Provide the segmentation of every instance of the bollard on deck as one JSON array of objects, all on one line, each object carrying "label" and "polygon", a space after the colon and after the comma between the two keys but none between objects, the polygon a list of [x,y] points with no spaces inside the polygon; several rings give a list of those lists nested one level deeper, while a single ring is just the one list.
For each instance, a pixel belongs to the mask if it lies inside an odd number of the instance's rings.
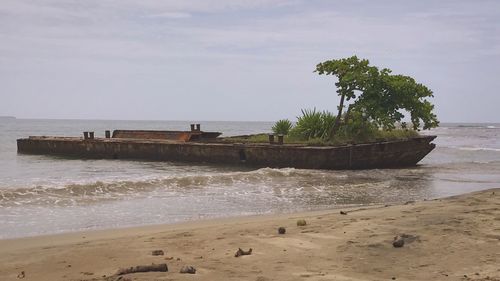
[{"label": "bollard on deck", "polygon": [[278,144],[281,145],[284,143],[284,135],[280,135],[282,134],[278,135]]},{"label": "bollard on deck", "polygon": [[269,141],[270,144],[274,144],[275,142],[275,138],[274,134],[270,134],[268,135]]}]

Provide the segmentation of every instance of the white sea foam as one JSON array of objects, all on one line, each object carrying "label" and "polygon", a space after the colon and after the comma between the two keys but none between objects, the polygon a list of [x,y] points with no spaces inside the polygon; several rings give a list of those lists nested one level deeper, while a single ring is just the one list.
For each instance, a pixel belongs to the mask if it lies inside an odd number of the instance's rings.
[{"label": "white sea foam", "polygon": [[[290,168],[280,169],[265,168],[252,171],[194,174],[177,176],[173,175],[151,178],[145,178],[141,177],[134,180],[112,180],[88,182],[84,183],[78,182],[61,185],[57,182],[46,185],[36,185],[32,187],[0,190],[0,206],[6,206],[16,202],[26,204],[49,204],[70,205],[80,201],[87,203],[94,201],[147,196],[146,194],[160,189],[164,192],[181,193],[188,190],[209,187],[224,187],[238,185],[262,185],[275,184],[277,179],[279,184],[291,178],[320,178],[321,171],[305,170]],[[345,178],[344,174],[339,173],[328,175],[332,178]]]},{"label": "white sea foam", "polygon": [[500,152],[500,148],[496,148],[480,147],[456,147],[457,149],[467,151],[489,151]]}]

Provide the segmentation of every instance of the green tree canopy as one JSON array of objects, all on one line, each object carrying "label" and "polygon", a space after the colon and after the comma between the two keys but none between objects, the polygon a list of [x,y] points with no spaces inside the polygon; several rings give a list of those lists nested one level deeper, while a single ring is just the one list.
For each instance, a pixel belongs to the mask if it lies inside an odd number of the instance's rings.
[{"label": "green tree canopy", "polygon": [[[436,116],[432,111],[434,107],[426,98],[433,97],[433,92],[425,86],[417,82],[409,76],[391,74],[392,70],[385,68],[380,70],[374,66],[370,66],[369,60],[353,57],[327,61],[317,64],[315,72],[321,75],[335,75],[339,80],[335,83],[340,100],[337,116],[331,131],[332,137],[341,125],[343,115],[345,123],[353,111],[364,118],[373,122],[383,129],[394,129],[396,123],[401,121],[404,117],[404,113],[409,112],[413,129],[419,129],[421,125],[425,129],[436,127],[439,123]],[[346,102],[348,105],[347,113],[343,114]]]}]

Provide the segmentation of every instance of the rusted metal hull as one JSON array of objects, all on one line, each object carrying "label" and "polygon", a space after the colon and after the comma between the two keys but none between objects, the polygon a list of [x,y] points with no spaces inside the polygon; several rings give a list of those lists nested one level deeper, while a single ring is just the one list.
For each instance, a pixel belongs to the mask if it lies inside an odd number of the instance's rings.
[{"label": "rusted metal hull", "polygon": [[146,130],[113,130],[112,138],[142,139],[157,139],[164,140],[185,141],[183,142],[190,141],[204,140],[215,139],[222,134],[219,132],[206,132],[198,130],[186,131],[168,131]]},{"label": "rusted metal hull", "polygon": [[431,143],[435,136],[424,136],[403,140],[341,146],[311,146],[256,144],[237,144],[175,141],[167,140],[149,140],[113,138],[91,139],[55,137],[31,137],[17,140],[18,153],[56,155],[81,158],[104,159],[137,159],[158,161],[191,162],[237,165],[243,165],[257,167],[288,167],[308,169],[354,169],[393,168],[411,166],[415,165],[434,148],[435,144]]}]

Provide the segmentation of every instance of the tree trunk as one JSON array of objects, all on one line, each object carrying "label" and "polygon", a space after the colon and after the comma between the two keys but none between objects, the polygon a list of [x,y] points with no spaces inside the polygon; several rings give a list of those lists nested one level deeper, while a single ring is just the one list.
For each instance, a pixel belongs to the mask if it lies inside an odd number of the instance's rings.
[{"label": "tree trunk", "polygon": [[331,132],[330,137],[333,137],[335,135],[338,130],[340,123],[342,113],[344,104],[345,96],[345,94],[344,93],[341,97],[340,103],[338,109],[338,113],[336,117],[335,122],[331,130]]},{"label": "tree trunk", "polygon": [[350,116],[350,113],[352,109],[352,105],[351,103],[348,107],[344,121],[344,124],[347,124],[349,120]]}]

